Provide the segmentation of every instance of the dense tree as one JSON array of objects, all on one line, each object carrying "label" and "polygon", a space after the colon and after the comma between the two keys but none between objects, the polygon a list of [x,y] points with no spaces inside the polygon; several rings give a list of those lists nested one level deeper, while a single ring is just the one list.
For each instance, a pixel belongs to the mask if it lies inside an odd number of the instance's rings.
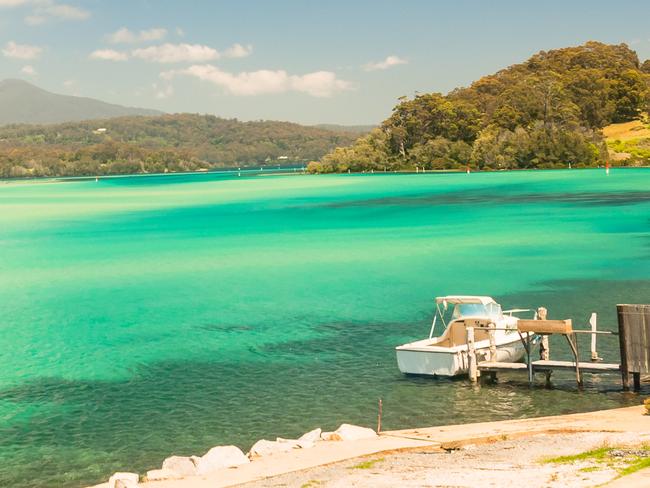
[{"label": "dense tree", "polygon": [[392,168],[385,159],[387,141],[387,137],[385,133],[379,129],[374,129],[371,133],[361,138],[355,143],[354,148],[348,147],[339,147],[323,158],[321,162],[312,162],[309,166],[310,171],[326,173],[334,172],[363,171],[384,171]]},{"label": "dense tree", "polygon": [[280,156],[284,163],[302,163],[319,158],[336,147],[352,143],[357,135],[340,131],[333,131],[283,122],[243,122],[202,115],[178,114],[146,117],[124,117],[115,119],[48,125],[17,125],[0,127],[0,177],[115,174],[174,171],[188,171],[238,165],[256,165],[277,164]]},{"label": "dense tree", "polygon": [[643,62],[640,67],[641,71],[647,74],[650,74],[650,59],[648,59]]},{"label": "dense tree", "polygon": [[629,69],[622,72],[618,78],[612,81],[610,92],[610,98],[613,102],[615,107],[612,117],[612,122],[623,122],[637,118],[645,107],[646,98],[648,95],[648,87],[647,76],[637,70]]},{"label": "dense tree", "polygon": [[351,147],[336,150],[323,158],[324,166],[313,165],[312,169],[322,171],[339,171],[354,168],[364,170],[382,166],[407,169],[418,165],[434,169],[454,168],[468,163],[480,168],[491,169],[595,165],[603,163],[606,156],[600,129],[611,123],[633,120],[650,108],[650,68],[647,61],[641,65],[635,52],[626,45],[608,45],[596,42],[589,42],[582,46],[540,52],[526,61],[480,79],[468,87],[454,90],[447,95],[436,93],[401,98],[390,117],[380,126],[387,138],[381,154],[373,153],[372,164],[367,164],[367,141],[361,139]]}]

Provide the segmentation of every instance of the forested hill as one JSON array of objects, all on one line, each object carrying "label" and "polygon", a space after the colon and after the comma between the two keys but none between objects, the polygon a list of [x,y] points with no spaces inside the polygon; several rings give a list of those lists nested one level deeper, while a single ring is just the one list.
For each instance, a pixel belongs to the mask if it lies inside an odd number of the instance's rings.
[{"label": "forested hill", "polygon": [[[459,88],[446,95],[435,93],[418,95],[413,98],[402,97],[389,118],[369,134],[358,139],[353,146],[338,148],[310,166],[311,172],[329,172],[412,169],[416,166],[432,169],[460,168],[467,165],[481,169],[535,168],[592,166],[603,163],[608,156],[601,130],[605,125],[639,119],[650,106],[650,60],[640,63],[637,54],[626,45],[608,45],[596,42],[589,42],[581,46],[540,52],[526,61],[480,79],[467,88]],[[636,157],[630,157],[625,164],[648,163]]]},{"label": "forested hill", "polygon": [[51,125],[15,125],[0,127],[0,177],[117,174],[176,171],[190,171],[237,165],[246,166],[251,165],[304,163],[319,158],[336,147],[353,143],[359,134],[341,131],[333,131],[285,122],[264,121],[246,122],[203,115],[177,114],[148,117],[138,116]]}]

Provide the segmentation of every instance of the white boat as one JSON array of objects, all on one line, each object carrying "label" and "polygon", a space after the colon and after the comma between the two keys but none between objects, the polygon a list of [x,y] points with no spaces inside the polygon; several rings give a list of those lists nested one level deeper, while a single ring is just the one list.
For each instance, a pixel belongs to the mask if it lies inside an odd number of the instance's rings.
[{"label": "white boat", "polygon": [[[502,311],[501,307],[492,297],[482,296],[457,296],[436,297],[436,313],[428,338],[409,343],[396,347],[397,363],[401,372],[406,374],[438,376],[454,376],[467,374],[469,369],[467,335],[467,326],[474,327],[474,341],[477,361],[518,362],[526,355],[523,340],[528,340],[528,333],[519,334],[517,330],[518,317],[511,315],[516,312],[526,312],[530,310],[521,309]],[[488,330],[494,327],[495,357],[490,357],[490,342]],[[433,337],[438,318],[445,329],[440,336]],[[531,333],[530,340],[535,337]]]}]

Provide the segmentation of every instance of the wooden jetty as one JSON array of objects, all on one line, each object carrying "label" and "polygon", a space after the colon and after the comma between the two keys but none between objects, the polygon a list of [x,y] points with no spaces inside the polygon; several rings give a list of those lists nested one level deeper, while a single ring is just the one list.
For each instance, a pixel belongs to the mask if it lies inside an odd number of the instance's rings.
[{"label": "wooden jetty", "polygon": [[[642,374],[650,374],[650,305],[617,305],[619,332],[597,331],[597,316],[593,313],[590,320],[591,329],[575,330],[571,320],[546,320],[547,312],[543,307],[538,309],[535,320],[519,320],[517,327],[520,339],[526,351],[526,363],[499,362],[494,360],[496,348],[491,347],[488,360],[478,362],[474,345],[474,327],[467,327],[467,334],[469,370],[470,379],[476,382],[482,373],[495,378],[498,372],[509,371],[527,371],[529,383],[533,384],[536,373],[544,373],[548,382],[553,371],[560,370],[574,371],[579,387],[583,384],[583,373],[597,374],[610,373],[622,373],[623,389],[629,389],[629,378],[632,376],[635,391],[640,389],[640,379]],[[604,363],[598,355],[596,348],[598,335],[618,336],[621,354],[621,363]],[[573,357],[571,361],[550,360],[549,335],[561,335],[566,339]],[[591,334],[591,361],[581,361],[577,341],[578,334]],[[540,339],[540,360],[533,360],[531,354],[536,338]],[[495,327],[491,327],[488,332],[491,346],[494,344],[494,335]]]},{"label": "wooden jetty", "polygon": [[641,375],[650,374],[650,305],[618,304],[617,308],[621,362],[621,369],[623,386],[625,390],[629,389],[629,376],[632,374],[635,392],[640,389]]}]

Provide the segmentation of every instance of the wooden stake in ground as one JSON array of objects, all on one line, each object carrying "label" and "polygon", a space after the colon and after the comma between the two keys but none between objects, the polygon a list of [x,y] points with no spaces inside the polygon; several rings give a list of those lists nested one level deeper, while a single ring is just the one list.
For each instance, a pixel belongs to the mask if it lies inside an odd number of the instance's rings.
[{"label": "wooden stake in ground", "polygon": [[381,398],[379,398],[378,403],[378,414],[377,431],[378,435],[381,431],[382,411],[382,407],[383,403]]}]

